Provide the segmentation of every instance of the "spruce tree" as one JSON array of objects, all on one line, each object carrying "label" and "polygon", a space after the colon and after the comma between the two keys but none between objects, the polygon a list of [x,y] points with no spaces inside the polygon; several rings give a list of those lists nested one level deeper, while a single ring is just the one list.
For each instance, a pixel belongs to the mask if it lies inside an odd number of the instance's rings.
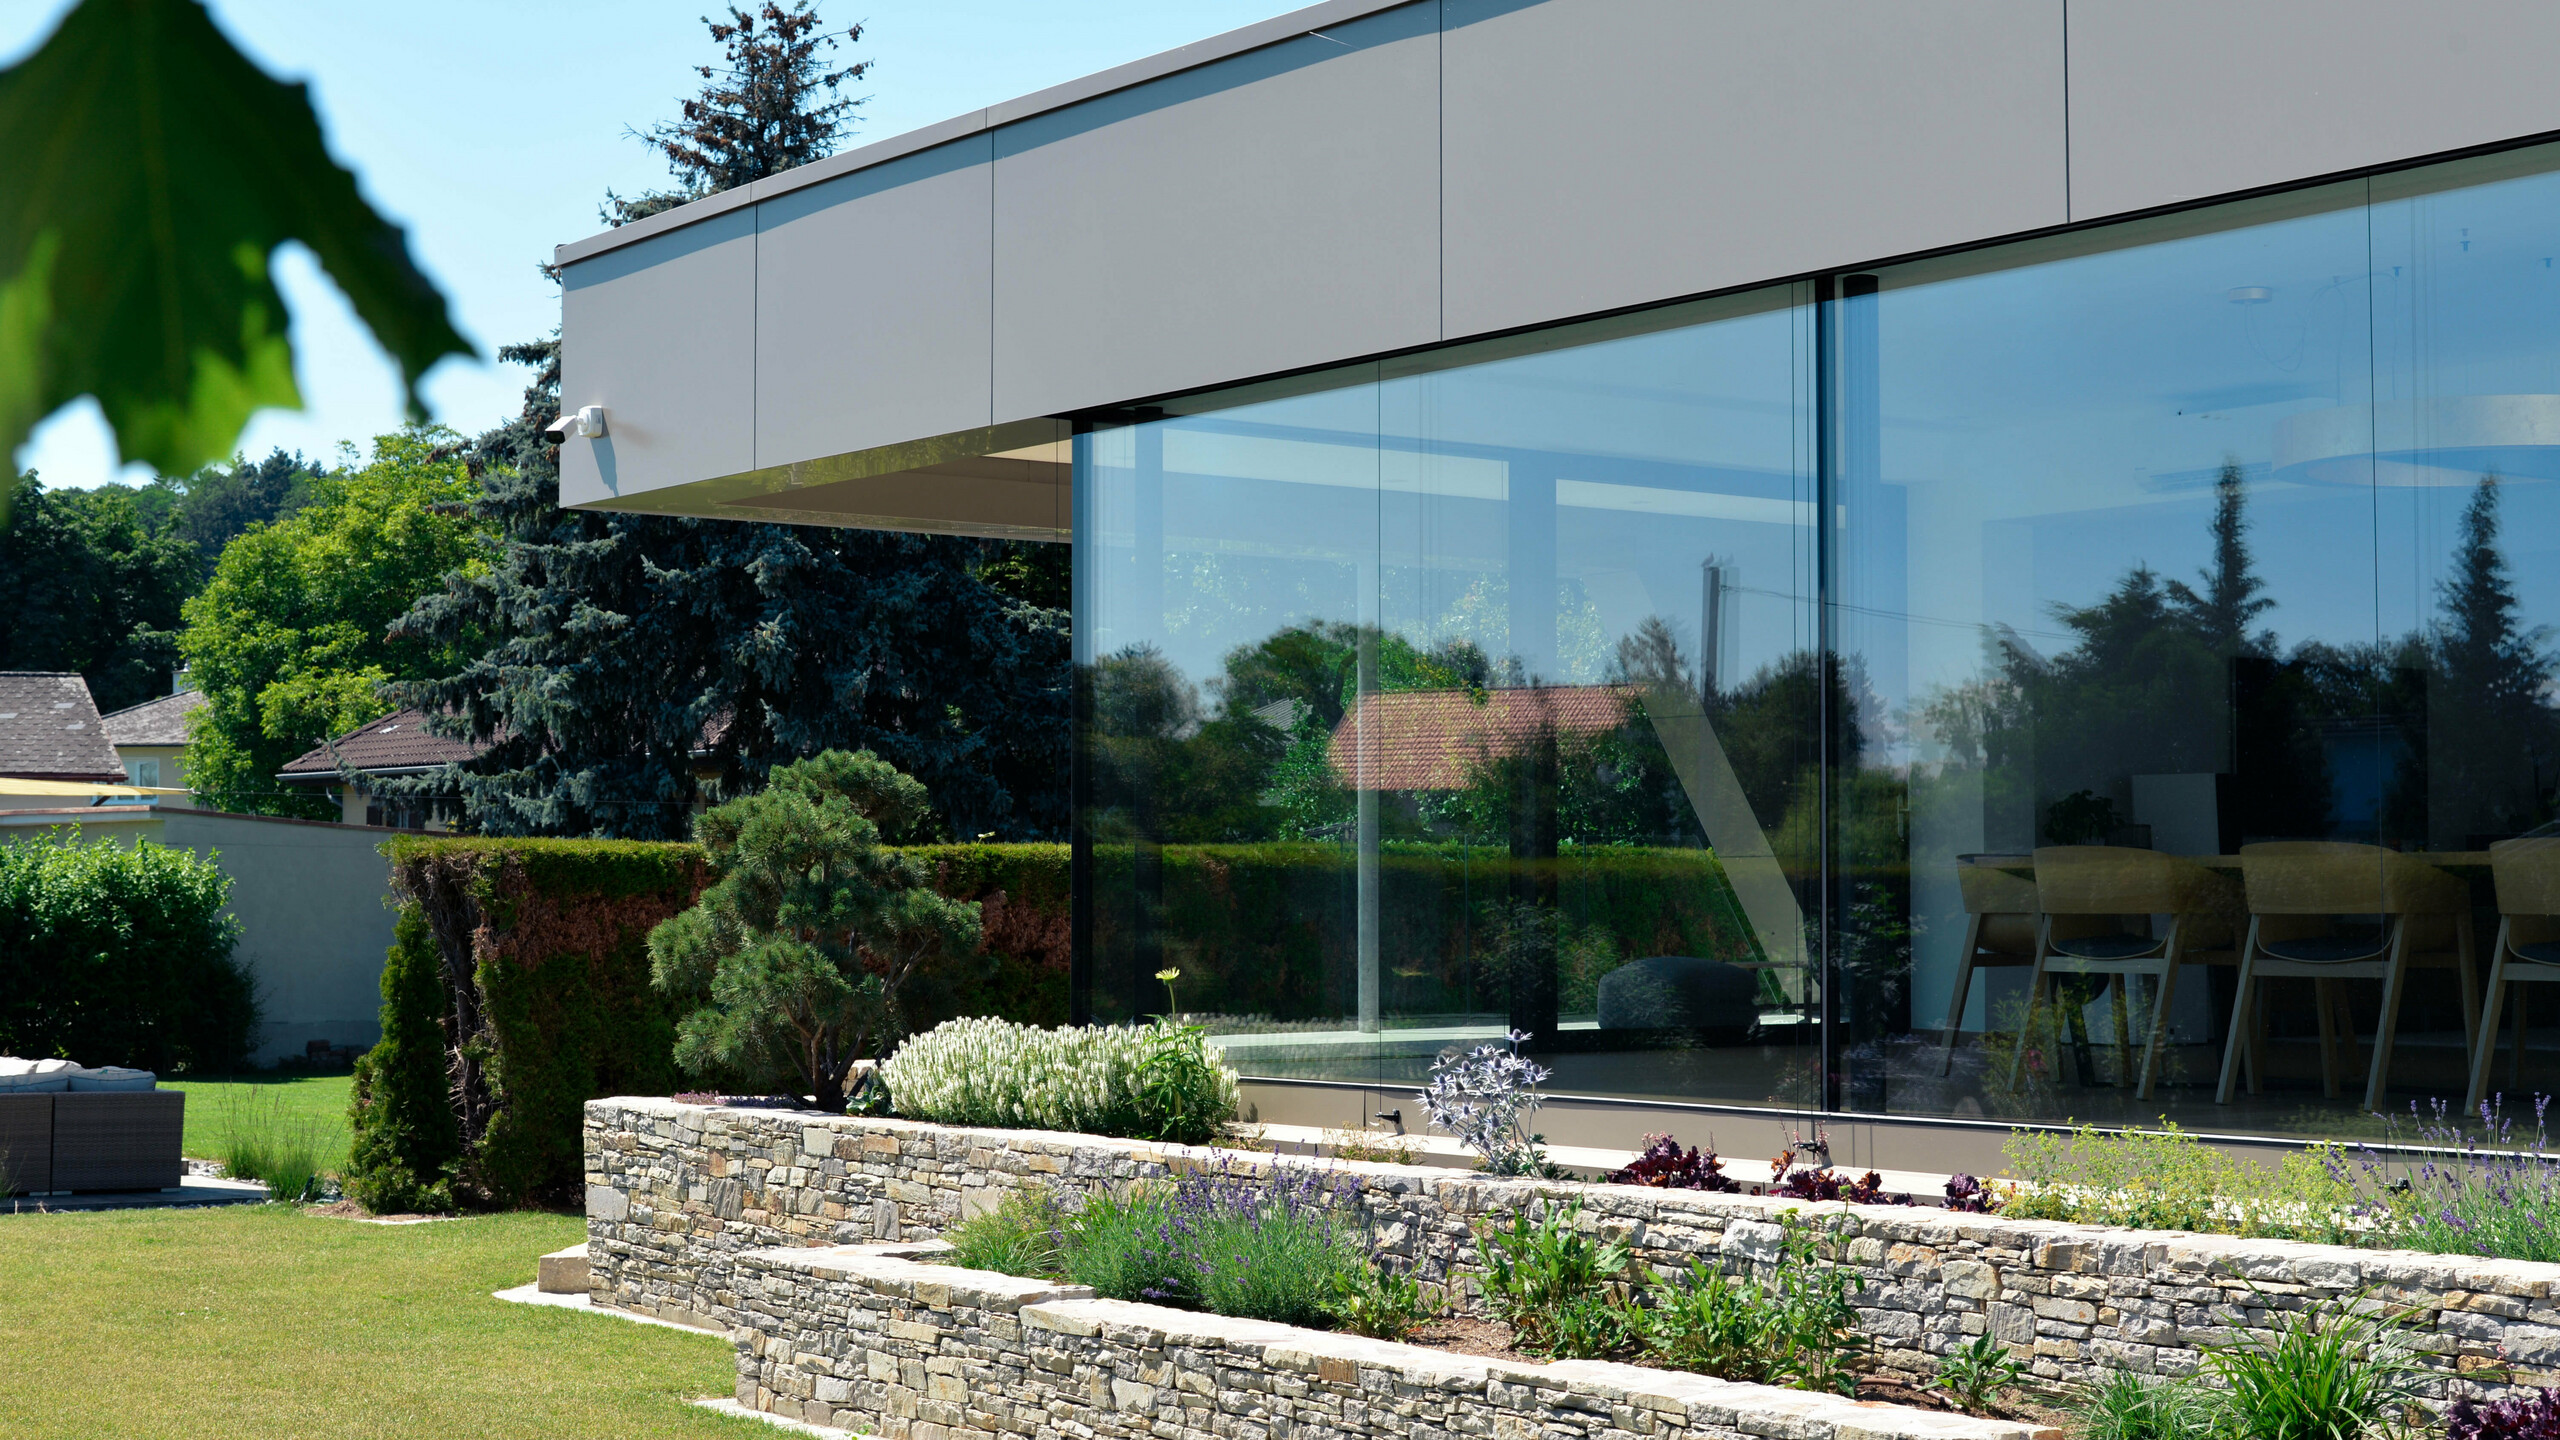
[{"label": "spruce tree", "polygon": [[[437,726],[490,743],[482,758],[408,787],[461,798],[468,824],[486,833],[682,838],[701,803],[759,787],[771,767],[830,749],[869,750],[929,787],[941,831],[957,840],[1058,838],[1067,827],[1070,681],[1066,612],[1049,604],[1065,548],[886,532],[561,510],[556,446],[542,433],[560,414],[559,342],[554,338],[503,348],[501,358],[536,368],[518,417],[479,436],[468,449],[482,487],[470,507],[503,542],[487,567],[453,572],[399,622],[399,633],[470,645],[474,657],[457,672],[396,687],[400,700],[441,713]],[[710,23],[732,61],[685,110],[686,123],[655,137],[686,189],[742,183],[827,153],[852,102],[829,98],[863,67],[828,73],[816,67],[816,19],[806,4]]]},{"label": "spruce tree", "polygon": [[2432,639],[2434,682],[2428,699],[2430,839],[2440,848],[2465,847],[2470,836],[2513,833],[2551,818],[2555,720],[2543,698],[2555,674],[2543,628],[2526,628],[2500,547],[2500,483],[2494,474],[2479,479],[2458,523],[2452,573],[2438,585],[2441,617]]},{"label": "spruce tree", "polygon": [[2212,563],[2200,574],[2201,592],[2179,581],[2170,581],[2164,588],[2191,625],[2215,652],[2225,655],[2261,655],[2273,652],[2273,633],[2250,634],[2250,626],[2277,602],[2262,595],[2266,583],[2255,573],[2247,541],[2246,494],[2239,463],[2226,461],[2217,476],[2215,513],[2210,528],[2213,545]]}]

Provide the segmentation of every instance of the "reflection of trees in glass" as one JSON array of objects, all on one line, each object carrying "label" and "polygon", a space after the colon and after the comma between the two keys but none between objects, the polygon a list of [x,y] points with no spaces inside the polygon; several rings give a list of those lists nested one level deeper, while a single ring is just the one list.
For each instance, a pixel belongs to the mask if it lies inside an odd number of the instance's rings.
[{"label": "reflection of trees in glass", "polygon": [[1090,721],[1087,750],[1101,831],[1168,841],[1204,841],[1266,838],[1272,825],[1259,796],[1265,776],[1282,749],[1279,733],[1248,715],[1221,714],[1204,720],[1196,688],[1153,646],[1139,643],[1099,659],[1085,675]]},{"label": "reflection of trees in glass", "polygon": [[[1951,771],[1981,770],[1993,845],[2089,840],[2096,804],[2124,806],[2134,774],[2217,773],[2226,776],[2219,819],[2227,840],[2333,836],[2458,849],[2481,837],[2516,833],[2554,817],[2553,785],[2560,780],[2560,717],[2553,709],[2554,664],[2544,628],[2526,626],[2499,547],[2499,481],[2484,475],[2463,512],[2451,574],[2439,584],[2440,619],[2424,633],[2363,645],[2304,642],[2285,653],[2272,629],[2251,628],[2275,604],[2251,566],[2244,489],[2236,466],[2226,465],[2216,485],[2212,559],[2193,588],[2136,564],[2099,603],[2053,611],[2075,643],[2048,660],[2005,627],[1987,635],[1984,678],[1929,696],[1920,715]],[[2344,792],[2363,786],[2350,814]]]},{"label": "reflection of trees in glass", "polygon": [[2433,742],[2426,749],[2427,837],[2440,848],[2462,847],[2471,836],[2514,834],[2553,819],[2555,717],[2550,703],[2554,661],[2545,646],[2549,627],[2526,627],[2500,548],[2500,482],[2495,475],[2483,475],[2461,517],[2452,574],[2439,583],[2441,617],[2425,641],[2434,674],[2426,711]]},{"label": "reflection of trees in glass", "polygon": [[[2295,664],[2277,663],[2275,633],[2250,627],[2275,604],[2254,569],[2247,536],[2246,492],[2237,463],[2227,463],[2217,478],[2210,561],[2192,587],[2137,562],[2107,596],[2088,606],[2055,605],[2052,612],[2075,643],[2048,659],[2006,626],[1985,635],[1986,677],[1933,695],[1920,706],[1923,726],[1943,749],[1947,768],[1985,772],[1985,811],[1997,831],[1989,843],[2012,845],[2108,838],[2088,832],[2102,805],[2119,811],[2130,802],[2130,777],[2139,774],[2234,774],[2237,811],[2295,836],[2327,834],[2331,784],[2317,725],[2321,692]],[[2235,765],[2235,733],[2253,752]]]}]

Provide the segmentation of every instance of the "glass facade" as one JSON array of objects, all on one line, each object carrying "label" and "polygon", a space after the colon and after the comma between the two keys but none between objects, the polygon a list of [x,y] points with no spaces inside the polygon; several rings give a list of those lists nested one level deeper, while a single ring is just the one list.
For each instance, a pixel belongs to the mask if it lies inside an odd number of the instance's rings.
[{"label": "glass facade", "polygon": [[[1787,286],[1088,419],[1076,439],[1080,1006],[1098,1021],[1178,1009],[1207,1023],[1244,1074],[1403,1084],[1446,1045],[1520,1029],[1565,1093],[1901,1115],[2148,1122],[2261,1133],[2351,1133],[2368,1099],[2460,1098],[2497,905],[2486,848],[2553,820],[2560,737],[2549,626],[2560,603],[2560,153],[2538,149]],[[2551,1085],[2537,1031],[2494,1074]]]}]

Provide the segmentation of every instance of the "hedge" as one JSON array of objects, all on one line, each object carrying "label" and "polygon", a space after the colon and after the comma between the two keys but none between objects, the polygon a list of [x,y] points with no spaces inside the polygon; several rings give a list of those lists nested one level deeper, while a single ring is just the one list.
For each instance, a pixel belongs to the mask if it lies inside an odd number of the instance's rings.
[{"label": "hedge", "polygon": [[[1599,975],[1627,960],[1660,953],[1734,960],[1761,959],[1755,934],[1714,854],[1701,848],[1574,846],[1553,859],[1519,861],[1500,848],[1390,841],[1379,859],[1380,948],[1387,980],[1386,1005],[1392,1013],[1459,1013],[1501,1008],[1497,932],[1524,891],[1546,897],[1558,932],[1559,986],[1566,1010],[1587,1009]],[[1316,843],[1161,846],[1151,857],[1158,899],[1142,907],[1137,892],[1138,854],[1132,846],[1096,844],[1093,855],[1095,1019],[1134,1019],[1163,1008],[1166,996],[1153,971],[1178,968],[1179,1003],[1185,1013],[1312,1020],[1354,1013],[1358,1002],[1356,859],[1345,846]],[[1141,925],[1152,932],[1142,954]]]},{"label": "hedge", "polygon": [[214,860],[142,840],[128,846],[106,838],[83,841],[76,828],[56,835],[39,835],[0,844],[0,1053],[36,1058],[67,1057],[88,1065],[126,1065],[158,1071],[222,1072],[235,1066],[252,1046],[260,1025],[251,977],[233,955],[238,926],[225,912],[230,882]]},{"label": "hedge", "polygon": [[[655,924],[689,906],[709,877],[696,847],[678,843],[403,836],[385,844],[403,917],[383,974],[383,1040],[361,1063],[351,1110],[355,1138],[347,1187],[375,1211],[466,1205],[568,1204],[580,1187],[583,1101],[612,1094],[665,1094],[689,1085],[735,1084],[741,1077],[683,1074],[672,1059],[675,1020],[692,1002],[653,989],[645,939]],[[1066,849],[1060,846],[919,846],[948,893],[986,905],[989,960],[927,976],[911,1000],[910,1019],[919,1029],[957,1012],[1064,1018],[1067,952]]]}]

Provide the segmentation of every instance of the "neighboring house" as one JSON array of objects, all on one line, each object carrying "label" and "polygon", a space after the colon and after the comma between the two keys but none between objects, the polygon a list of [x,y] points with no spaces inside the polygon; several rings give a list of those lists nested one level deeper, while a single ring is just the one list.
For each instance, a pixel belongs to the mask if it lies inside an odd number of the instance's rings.
[{"label": "neighboring house", "polygon": [[293,760],[276,778],[289,787],[319,789],[340,806],[343,823],[416,830],[445,830],[456,817],[452,802],[386,797],[370,782],[427,775],[447,765],[476,759],[487,747],[479,742],[449,739],[429,732],[424,711],[408,709],[376,719]]},{"label": "neighboring house", "polygon": [[[1336,0],[847,152],[563,246],[559,498],[569,508],[1072,542],[1077,661],[1144,660],[1147,690],[1088,695],[1076,723],[1074,1019],[1133,1021],[1168,1003],[1160,971],[1211,1014],[1263,1120],[1329,1126],[1401,1115],[1441,1047],[1525,1034],[1561,1101],[1539,1117],[1555,1143],[1629,1145],[1651,1130],[1757,1149],[1783,1125],[1835,1136],[1858,1165],[1998,1169],[2011,1124],[2079,1121],[2302,1137],[2366,1134],[2372,1106],[2340,1102],[2334,1028],[2409,1098],[2460,1095],[2497,1044],[2469,1003],[2490,959],[2493,845],[2560,814],[2560,550],[2560,5],[1830,0]],[[2281,979],[2241,1010],[2242,848],[2266,842],[2367,848],[2257,852],[2260,865],[2349,852],[2473,903],[2414,918],[2388,978]],[[1712,954],[1808,977],[1767,1001],[1750,1045],[1607,1031],[1592,997],[1612,966]],[[1319,770],[1294,704],[1226,725],[1255,672],[1326,687],[1356,719]],[[1549,729],[1590,735],[1467,795],[1482,829],[1440,819],[1458,781]],[[1279,785],[1333,785],[1336,821],[1275,820],[1251,798]],[[1652,675],[1626,746],[1603,743],[1612,680]],[[1464,650],[1492,693],[1396,692]],[[2317,945],[2344,955],[2378,931],[2331,915]],[[2140,1095],[2128,1032],[2174,1079]],[[2241,1060],[2269,1079],[2218,1103]]]},{"label": "neighboring house", "polygon": [[[82,676],[66,672],[0,672],[0,778],[91,784],[122,784],[127,778]],[[61,798],[0,796],[0,808],[41,808],[62,806]]]},{"label": "neighboring house", "polygon": [[[129,784],[145,787],[186,787],[187,717],[210,702],[200,690],[185,690],[106,715],[101,723]],[[152,802],[162,808],[193,808],[193,794],[172,794],[155,797]]]}]

